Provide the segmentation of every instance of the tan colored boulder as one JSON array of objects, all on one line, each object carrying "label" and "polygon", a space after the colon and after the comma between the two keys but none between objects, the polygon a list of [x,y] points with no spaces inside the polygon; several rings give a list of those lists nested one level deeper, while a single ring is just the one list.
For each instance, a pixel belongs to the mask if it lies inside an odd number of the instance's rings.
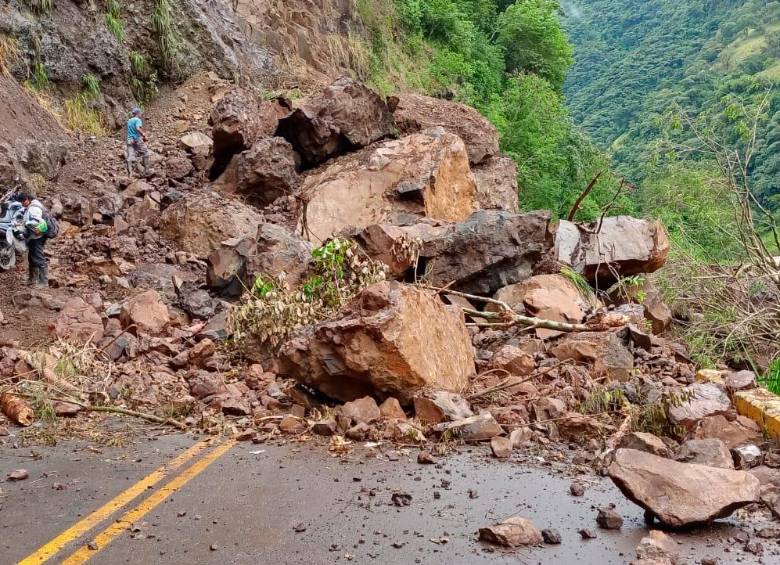
[{"label": "tan colored boulder", "polygon": [[468,403],[463,397],[458,394],[445,391],[427,391],[415,396],[413,400],[415,413],[415,417],[421,422],[429,424],[437,424],[442,422],[453,421],[471,417],[474,415]]},{"label": "tan colored boulder", "polygon": [[150,289],[134,296],[126,300],[122,303],[119,317],[123,327],[127,329],[134,325],[133,333],[140,333],[159,334],[168,325],[170,318],[167,306],[162,301],[158,292]]},{"label": "tan colored boulder", "polygon": [[345,403],[341,408],[341,413],[353,423],[370,423],[380,419],[381,415],[379,407],[374,399],[369,396]]},{"label": "tan colored boulder", "polygon": [[92,306],[79,297],[75,297],[68,300],[58,314],[51,328],[53,334],[58,338],[77,344],[84,344],[88,342],[96,344],[103,338],[104,328],[101,317]]},{"label": "tan colored boulder", "polygon": [[759,480],[748,473],[689,463],[681,463],[640,451],[627,449],[618,449],[608,470],[609,476],[626,497],[650,512],[663,523],[673,528],[708,523],[719,518],[727,517],[738,508],[759,500]]},{"label": "tan colored boulder", "polygon": [[584,363],[592,364],[592,375],[596,377],[607,377],[608,381],[624,382],[630,378],[634,363],[633,355],[623,344],[619,337],[614,332],[580,332],[563,335],[551,349],[554,356],[560,360],[572,360]]},{"label": "tan colored boulder", "polygon": [[344,307],[338,319],[321,324],[311,331],[292,339],[283,346],[280,356],[285,373],[333,398],[347,401],[369,395],[382,399],[393,396],[404,404],[410,404],[414,395],[425,387],[458,392],[465,388],[474,369],[474,354],[470,337],[462,317],[456,317],[434,296],[413,287],[394,282],[385,282],[370,286]]},{"label": "tan colored boulder", "polygon": [[636,549],[637,558],[649,563],[660,563],[681,564],[684,562],[680,557],[677,543],[665,533],[659,530],[651,530],[648,535],[642,538]]},{"label": "tan colored boulder", "polygon": [[632,432],[623,437],[620,443],[620,447],[628,449],[638,450],[650,453],[662,457],[671,457],[671,452],[662,439],[650,433],[642,432]]},{"label": "tan colored boulder", "polygon": [[399,402],[395,397],[388,397],[379,407],[382,418],[402,420],[406,420],[406,415]]},{"label": "tan colored boulder", "polygon": [[519,347],[506,344],[494,353],[491,363],[494,368],[507,371],[510,375],[517,376],[526,376],[531,374],[537,366],[532,356],[520,349]]},{"label": "tan colored boulder", "polygon": [[299,154],[307,167],[314,166],[334,156],[361,148],[395,133],[395,124],[391,113],[384,100],[376,93],[361,83],[347,76],[342,76],[325,88],[321,95],[310,98],[284,118],[280,119],[276,134],[288,140]]},{"label": "tan colored boulder", "polygon": [[300,188],[307,201],[305,222],[308,240],[316,242],[323,241],[347,228],[364,228],[372,224],[387,222],[392,224],[405,216],[414,215],[449,221],[464,221],[475,209],[474,201],[476,186],[469,167],[465,146],[458,137],[440,130],[431,130],[404,138],[384,142],[357,153],[341,157],[307,176]]},{"label": "tan colored boulder", "polygon": [[535,527],[531,521],[525,518],[514,516],[496,525],[485,527],[479,529],[479,539],[486,542],[506,547],[516,547],[526,545],[541,545],[544,541],[541,532]]},{"label": "tan colored boulder", "polygon": [[495,127],[474,108],[461,103],[415,94],[406,93],[391,97],[388,101],[397,125],[402,134],[408,135],[433,127],[439,126],[461,138],[467,147],[470,163],[476,165],[499,153],[499,135]]},{"label": "tan colored boulder", "polygon": [[160,220],[160,230],[163,236],[175,243],[178,249],[192,253],[204,259],[212,252],[220,247],[222,241],[234,238],[254,237],[263,217],[251,207],[232,199],[227,199],[214,192],[207,192],[182,198],[165,209]]},{"label": "tan colored boulder", "polygon": [[[695,437],[700,438],[716,438],[721,440],[729,449],[746,444],[760,441],[761,435],[760,431],[753,428],[749,428],[741,423],[742,418],[740,417],[734,422],[729,421],[724,415],[715,415],[702,418],[699,423],[695,431]],[[748,420],[746,423],[753,424],[752,420]]]},{"label": "tan colored boulder", "polygon": [[669,239],[663,226],[657,221],[638,219],[627,216],[605,217],[599,229],[596,223],[583,226],[580,230],[576,224],[563,220],[559,222],[556,232],[556,254],[559,262],[572,267],[581,272],[590,280],[599,279],[603,282],[614,280],[616,274],[623,276],[654,272],[664,265],[670,249]]},{"label": "tan colored boulder", "polygon": [[434,430],[439,433],[450,439],[458,439],[467,442],[475,442],[486,441],[503,434],[504,430],[490,413],[483,413],[478,415],[450,422],[443,422],[435,426]]},{"label": "tan colored boulder", "polygon": [[503,156],[493,156],[477,166],[472,166],[472,170],[476,183],[476,201],[478,208],[502,210],[516,213],[519,212],[519,203],[517,173],[517,166],[511,158]]},{"label": "tan colored boulder", "polygon": [[[513,309],[539,318],[568,323],[580,323],[584,320],[586,311],[591,307],[572,281],[559,274],[546,274],[534,276],[524,281],[500,289],[492,298],[505,302]],[[563,333],[553,330],[537,328],[536,333],[538,338],[545,339],[557,336]],[[494,305],[488,305],[490,310],[498,310]]]},{"label": "tan colored boulder", "polygon": [[576,412],[567,412],[564,416],[555,422],[555,424],[561,437],[566,440],[573,441],[580,441],[584,439],[596,439],[606,437],[614,433],[615,429],[613,426],[602,423],[594,417]]}]

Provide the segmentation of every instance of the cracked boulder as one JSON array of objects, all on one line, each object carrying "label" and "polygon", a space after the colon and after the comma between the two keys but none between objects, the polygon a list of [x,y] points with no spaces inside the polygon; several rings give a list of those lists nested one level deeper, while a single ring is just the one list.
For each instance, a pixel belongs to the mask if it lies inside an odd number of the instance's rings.
[{"label": "cracked boulder", "polygon": [[669,239],[663,226],[657,221],[640,219],[627,216],[605,217],[599,227],[598,222],[585,225],[579,225],[563,220],[559,222],[556,232],[556,258],[561,264],[569,266],[580,272],[591,281],[610,282],[615,280],[616,276],[628,276],[637,274],[654,272],[664,265],[670,249]]},{"label": "cracked boulder", "polygon": [[454,222],[465,220],[475,209],[474,201],[476,185],[470,170],[465,146],[458,137],[441,129],[435,129],[396,140],[387,141],[360,152],[342,157],[309,174],[302,184],[301,191],[306,199],[305,216],[301,223],[310,241],[321,242],[348,228],[361,229],[373,224],[382,223],[396,224],[422,217]]},{"label": "cracked boulder", "polygon": [[739,508],[758,501],[760,484],[758,479],[749,473],[690,463],[681,463],[640,451],[629,449],[618,449],[607,473],[624,495],[653,515],[661,522],[671,527],[681,527],[708,523],[720,518],[726,517]]},{"label": "cracked boulder", "polygon": [[347,401],[369,396],[382,400],[392,396],[408,406],[417,392],[425,388],[460,392],[467,386],[469,377],[474,371],[474,354],[470,338],[462,317],[451,312],[434,295],[396,282],[382,282],[367,288],[343,308],[338,319],[323,323],[284,344],[280,354],[284,373],[332,398]]},{"label": "cracked boulder", "polygon": [[279,121],[276,135],[287,139],[301,157],[305,167],[315,166],[334,156],[362,148],[374,142],[393,135],[396,129],[392,114],[384,100],[376,93],[361,83],[343,75],[325,89],[321,95],[313,97]]},{"label": "cracked boulder", "polygon": [[88,342],[97,343],[103,338],[104,328],[101,317],[92,306],[79,297],[73,297],[66,302],[58,314],[51,328],[53,334],[58,338],[78,344],[83,344]]}]

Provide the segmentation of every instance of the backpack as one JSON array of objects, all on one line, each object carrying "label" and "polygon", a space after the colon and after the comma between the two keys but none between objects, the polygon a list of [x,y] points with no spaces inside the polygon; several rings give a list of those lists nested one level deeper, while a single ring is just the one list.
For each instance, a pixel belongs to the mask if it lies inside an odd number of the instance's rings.
[{"label": "backpack", "polygon": [[49,239],[53,239],[57,237],[60,230],[60,226],[58,221],[55,217],[45,210],[43,214],[43,218],[46,222],[48,228],[45,237]]}]

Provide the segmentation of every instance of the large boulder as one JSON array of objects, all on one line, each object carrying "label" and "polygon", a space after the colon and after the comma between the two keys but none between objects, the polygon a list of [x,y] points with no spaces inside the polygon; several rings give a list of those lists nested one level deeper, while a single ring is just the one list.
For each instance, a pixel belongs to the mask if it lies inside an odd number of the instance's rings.
[{"label": "large boulder", "polygon": [[590,280],[613,281],[615,277],[654,272],[664,265],[670,249],[669,239],[663,226],[657,221],[639,219],[627,216],[605,217],[599,226],[599,222],[580,226],[564,220],[560,221],[556,233],[556,254],[559,262],[572,267],[581,272]]},{"label": "large boulder", "polygon": [[52,332],[56,337],[76,344],[97,343],[103,338],[104,328],[101,317],[94,308],[80,297],[75,297],[68,300],[58,314],[51,328]]},{"label": "large boulder", "polygon": [[668,412],[669,420],[672,424],[691,430],[705,417],[720,415],[725,415],[733,409],[728,396],[717,385],[706,383],[695,383],[683,389],[684,401],[669,408]]},{"label": "large boulder", "polygon": [[634,358],[632,352],[627,349],[622,340],[615,332],[580,332],[563,335],[551,349],[552,354],[561,361],[572,360],[581,363],[592,364],[591,374],[595,377],[603,377],[610,381],[624,382],[630,379],[634,364]]},{"label": "large boulder", "polygon": [[297,187],[300,180],[297,172],[298,164],[298,157],[290,144],[282,138],[278,137],[263,138],[254,143],[250,149],[240,154],[236,159],[236,191],[245,195],[250,202],[263,206],[270,204],[278,198],[292,193]]},{"label": "large boulder", "polygon": [[251,207],[235,200],[225,198],[214,192],[210,192],[189,196],[181,199],[166,208],[161,217],[160,228],[162,235],[175,243],[179,250],[187,251],[205,259],[213,251],[219,248],[222,241],[233,238],[254,237],[262,220],[260,214]]},{"label": "large boulder", "polygon": [[608,469],[609,476],[625,496],[651,513],[667,526],[678,527],[708,523],[719,518],[728,516],[737,509],[751,503],[758,501],[760,484],[758,479],[749,473],[689,463],[681,463],[640,451],[629,449],[618,449]]},{"label": "large boulder", "polygon": [[257,231],[255,239],[256,247],[253,253],[248,256],[248,271],[251,276],[261,275],[267,278],[274,278],[283,272],[287,285],[291,288],[297,287],[308,271],[312,261],[312,244],[304,240],[281,226],[264,222],[259,225]]},{"label": "large boulder", "polygon": [[279,121],[276,135],[283,137],[290,142],[301,157],[305,166],[310,167],[323,162],[331,157],[361,148],[395,133],[395,123],[387,105],[379,95],[361,83],[343,75],[326,88],[320,96],[313,97]]},{"label": "large boulder", "polygon": [[[545,319],[562,322],[573,323],[581,323],[584,319],[589,305],[575,284],[565,277],[559,274],[546,274],[534,276],[524,281],[500,289],[492,298],[505,302],[514,310]],[[536,335],[543,339],[560,335],[558,331],[540,328],[536,328]],[[491,310],[495,310],[494,305],[489,305]]]},{"label": "large boulder", "polygon": [[415,393],[426,387],[459,392],[465,388],[474,369],[474,352],[462,316],[449,311],[434,295],[396,282],[382,282],[367,288],[344,308],[338,319],[321,324],[313,330],[289,341],[282,347],[281,356],[283,372],[333,398],[348,401],[370,395],[381,400],[393,396],[404,404],[410,404]]},{"label": "large boulder", "polygon": [[499,153],[499,136],[495,127],[475,109],[463,104],[442,99],[415,94],[401,94],[389,100],[398,129],[406,135],[433,127],[439,126],[463,139],[467,147],[470,163],[476,165]]},{"label": "large boulder", "polygon": [[278,126],[279,119],[288,114],[291,109],[288,101],[280,98],[268,101],[259,99],[255,94],[247,90],[236,87],[223,96],[214,106],[209,119],[212,129],[213,147],[215,161],[212,174],[218,174],[226,167],[233,155],[240,153],[248,149],[260,138],[272,136]]},{"label": "large boulder", "polygon": [[476,202],[479,209],[495,209],[518,213],[519,207],[517,172],[517,167],[513,159],[503,156],[493,156],[477,166],[472,166],[472,170],[476,183]]},{"label": "large boulder", "polygon": [[167,307],[163,302],[158,292],[154,290],[148,290],[129,298],[122,303],[119,316],[123,327],[128,330],[132,329],[133,333],[140,333],[157,334],[163,331],[170,322],[170,315]]},{"label": "large boulder", "polygon": [[355,154],[341,157],[308,176],[303,183],[302,192],[307,201],[304,226],[311,241],[323,241],[349,227],[362,228],[375,223],[397,223],[408,217],[422,216],[449,221],[465,220],[474,210],[475,182],[470,170],[464,144],[459,138],[440,129],[435,129],[396,140],[387,141]]},{"label": "large boulder", "polygon": [[[462,223],[446,225],[433,225],[423,222],[408,226],[370,226],[357,234],[356,239],[370,256],[388,264],[392,276],[400,276],[416,264],[417,270],[433,285],[452,285],[451,288],[474,294],[492,294],[504,287],[520,282],[532,276],[537,265],[550,251],[552,242],[548,229],[549,216],[547,212],[520,214],[499,211],[479,210]],[[416,241],[419,247],[414,254],[397,253],[410,241]]]}]

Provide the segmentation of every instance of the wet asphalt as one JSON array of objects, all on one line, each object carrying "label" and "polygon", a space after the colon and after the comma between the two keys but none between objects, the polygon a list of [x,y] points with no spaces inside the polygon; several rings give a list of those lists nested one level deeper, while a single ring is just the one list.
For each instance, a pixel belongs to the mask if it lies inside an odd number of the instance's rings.
[{"label": "wet asphalt", "polygon": [[[358,445],[346,457],[333,457],[321,442],[281,445],[240,443],[92,557],[89,563],[218,564],[420,563],[424,564],[521,563],[603,565],[628,563],[635,558],[634,548],[646,531],[642,510],[625,499],[609,480],[587,475],[588,490],[582,498],[568,494],[572,478],[540,462],[497,461],[480,445],[441,457],[438,465],[417,465],[416,450],[371,449]],[[127,448],[88,449],[84,442],[64,442],[56,447],[18,448],[0,445],[0,474],[22,467],[30,472],[27,481],[0,483],[0,563],[14,563],[194,443],[192,436],[172,435],[138,442]],[[777,540],[762,540],[768,550],[762,560],[746,552],[732,538],[739,528],[754,529],[739,513],[726,522],[674,535],[682,556],[697,564],[703,556],[720,556],[722,563],[779,563]],[[476,541],[478,528],[514,515],[530,518],[538,528],[558,528],[562,545],[506,551]],[[600,530],[596,524],[597,507],[613,503],[626,522],[620,531]],[[55,563],[92,539],[89,535],[71,544],[50,562]],[[409,506],[395,506],[391,500],[394,491],[412,495]],[[583,541],[577,530],[590,527],[598,538]]]}]

